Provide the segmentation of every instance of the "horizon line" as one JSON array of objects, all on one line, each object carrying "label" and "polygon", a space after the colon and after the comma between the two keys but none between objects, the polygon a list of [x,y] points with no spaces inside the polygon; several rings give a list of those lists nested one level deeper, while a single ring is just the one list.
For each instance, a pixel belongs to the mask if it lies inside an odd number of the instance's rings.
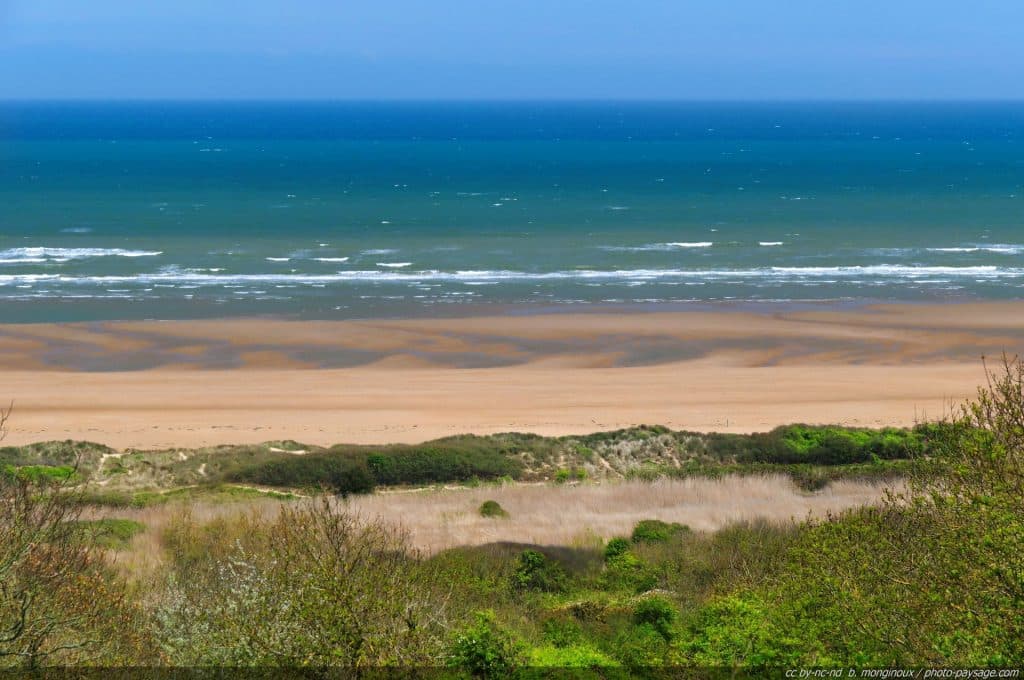
[{"label": "horizon line", "polygon": [[786,97],[744,98],[737,97],[701,98],[650,98],[632,97],[616,98],[600,97],[570,98],[524,97],[520,98],[462,97],[425,98],[419,97],[299,97],[277,98],[246,97],[230,98],[188,97],[1,97],[0,104],[146,103],[224,103],[282,104],[295,103],[349,104],[454,104],[477,103],[512,104],[646,104],[855,104],[976,103],[1005,104],[1024,103],[1024,97],[910,97],[902,98],[884,97],[872,98],[862,97],[840,98]]}]

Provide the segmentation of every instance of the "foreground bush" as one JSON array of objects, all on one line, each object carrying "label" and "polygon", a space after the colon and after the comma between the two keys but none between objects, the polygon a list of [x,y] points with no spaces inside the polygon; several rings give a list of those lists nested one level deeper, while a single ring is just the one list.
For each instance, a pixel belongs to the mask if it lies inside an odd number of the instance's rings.
[{"label": "foreground bush", "polygon": [[155,659],[148,651],[150,642],[146,637],[139,610],[129,602],[123,582],[115,576],[101,553],[89,541],[83,541],[78,512],[71,504],[63,502],[65,486],[46,477],[0,475],[0,668],[7,666],[32,668],[47,665],[148,663]]},{"label": "foreground bush", "polygon": [[478,612],[476,624],[459,631],[453,636],[446,654],[446,662],[449,667],[467,672],[474,677],[506,677],[525,662],[524,645],[511,634],[498,625],[492,611]]},{"label": "foreground bush", "polygon": [[273,521],[254,515],[227,522],[209,532],[187,520],[169,534],[170,548],[177,557],[167,575],[167,586],[154,617],[164,652],[175,666],[334,666],[354,668],[395,665],[410,666],[435,664],[444,648],[449,583],[433,572],[409,548],[402,532],[378,522],[362,522],[334,502],[324,500],[300,507],[284,507]]},{"label": "foreground bush", "polygon": [[1013,360],[953,422],[929,430],[931,457],[921,462],[905,493],[891,495],[882,507],[859,509],[803,529],[775,575],[706,606],[678,649],[684,663],[738,665],[998,666],[1019,663],[1024,659],[1024,365]]}]

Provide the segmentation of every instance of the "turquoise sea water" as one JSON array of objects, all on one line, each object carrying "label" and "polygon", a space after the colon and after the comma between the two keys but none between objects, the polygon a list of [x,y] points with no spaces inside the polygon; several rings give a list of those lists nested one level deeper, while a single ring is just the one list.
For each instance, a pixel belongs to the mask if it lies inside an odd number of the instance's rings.
[{"label": "turquoise sea water", "polygon": [[0,103],[0,317],[5,321],[199,317],[264,314],[310,318],[336,318],[461,313],[482,305],[649,304],[722,301],[818,301],[1010,299],[1024,297],[1024,104],[614,104],[467,103],[463,104],[219,104],[159,103],[109,104]]}]

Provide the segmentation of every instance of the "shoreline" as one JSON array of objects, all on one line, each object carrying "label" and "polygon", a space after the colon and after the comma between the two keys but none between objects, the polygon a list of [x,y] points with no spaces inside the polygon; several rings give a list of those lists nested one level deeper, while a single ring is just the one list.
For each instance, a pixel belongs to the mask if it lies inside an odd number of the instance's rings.
[{"label": "shoreline", "polygon": [[646,423],[694,431],[751,432],[795,422],[867,426],[906,425],[943,416],[985,380],[981,357],[1024,349],[1024,302],[986,302],[949,305],[891,304],[842,309],[595,312],[346,321],[293,321],[252,319],[0,325],[1,402],[15,401],[5,446],[57,439],[87,439],[122,449],[208,446],[292,439],[309,444],[417,442],[454,434],[517,431],[549,435],[580,434]]},{"label": "shoreline", "polygon": [[[183,323],[205,321],[249,320],[303,322],[332,322],[409,321],[423,319],[457,319],[500,316],[517,317],[560,315],[622,314],[627,315],[670,312],[679,313],[702,312],[773,314],[806,311],[852,311],[889,306],[915,307],[1024,304],[1024,299],[980,299],[968,297],[928,297],[901,299],[881,298],[844,298],[813,299],[738,299],[589,302],[576,300],[563,302],[520,302],[514,303],[492,302],[422,305],[413,305],[395,312],[364,316],[326,315],[322,314],[240,313],[224,314],[222,309],[216,309],[217,313],[206,313],[210,308],[200,305],[193,305],[191,315],[163,317],[124,313],[125,305],[120,301],[108,304],[123,309],[120,314],[86,315],[82,316],[58,314],[45,320],[14,314],[15,320],[0,322],[0,326],[24,326],[121,323]],[[14,301],[10,307],[26,304],[22,301]],[[73,304],[66,300],[60,304]]]}]

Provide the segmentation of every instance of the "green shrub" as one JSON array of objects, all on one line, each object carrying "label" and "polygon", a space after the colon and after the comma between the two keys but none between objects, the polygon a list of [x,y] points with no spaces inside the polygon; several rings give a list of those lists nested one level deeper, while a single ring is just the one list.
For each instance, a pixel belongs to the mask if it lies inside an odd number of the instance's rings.
[{"label": "green shrub", "polygon": [[720,434],[712,433],[704,437],[706,452],[717,460],[747,463],[839,465],[871,462],[873,456],[881,460],[907,459],[917,457],[925,451],[926,438],[918,427],[913,430],[890,428],[879,430],[826,426],[789,425],[777,428],[769,432],[746,435]]},{"label": "green shrub", "polygon": [[[929,454],[918,461],[902,491],[886,497],[880,506],[858,508],[800,527],[770,578],[749,579],[732,593],[704,605],[678,647],[680,664],[721,666],[899,666],[992,667],[1018,664],[1024,652],[1024,471],[1024,364],[1009,360],[1001,374],[992,374],[977,398],[949,423],[914,430],[915,443]],[[849,434],[849,440],[870,450],[878,460],[892,452],[900,435],[863,432]],[[798,448],[806,452],[850,450],[835,444],[836,436],[818,436],[796,429]]]},{"label": "green shrub", "polygon": [[20,466],[6,465],[0,469],[0,473],[12,477],[16,477],[30,482],[53,481],[62,481],[69,480],[76,472],[75,467],[64,465],[55,466],[45,465],[24,465]]},{"label": "green shrub", "polygon": [[[712,601],[702,609],[684,641],[674,650],[678,656],[672,660],[681,665],[734,668],[738,667],[753,668],[797,666],[804,660],[801,651],[802,644],[797,637],[799,628],[789,631],[780,629],[774,622],[769,606],[754,594],[742,592]],[[809,661],[815,665],[828,665],[827,661],[810,657]]]},{"label": "green shrub", "polygon": [[576,455],[582,459],[587,462],[591,462],[594,457],[594,451],[590,448],[586,446],[578,443],[575,447],[575,451]]},{"label": "green shrub", "polygon": [[570,480],[571,474],[569,470],[564,468],[558,470],[555,475],[554,479],[555,483],[559,484],[563,484]]},{"label": "green shrub", "polygon": [[483,438],[475,438],[446,444],[446,440],[416,447],[392,447],[366,455],[366,462],[376,482],[383,485],[427,484],[469,480],[475,477],[484,480],[492,480],[507,476],[517,477],[521,470],[521,464],[493,446],[486,445],[487,440]]},{"label": "green shrub", "polygon": [[606,545],[604,551],[604,557],[607,562],[626,553],[630,550],[631,546],[630,540],[622,537],[613,537]]},{"label": "green shrub", "polygon": [[516,589],[535,590],[550,592],[565,591],[567,578],[565,572],[558,563],[548,559],[544,554],[536,550],[529,549],[522,551],[516,561],[516,565],[513,577],[513,583]]},{"label": "green shrub", "polygon": [[669,648],[665,640],[652,626],[642,625],[621,630],[615,638],[611,647],[617,659],[624,665],[634,670],[649,669],[664,665]]},{"label": "green shrub", "polygon": [[173,666],[337,667],[351,669],[347,674],[359,675],[359,670],[391,666],[415,667],[435,663],[446,648],[449,629],[448,608],[453,586],[416,556],[402,531],[379,520],[367,520],[347,512],[345,504],[323,497],[315,502],[282,506],[273,515],[249,514],[224,516],[200,525],[186,517],[165,529],[168,563],[166,583],[146,600],[155,600],[152,619],[166,663]]},{"label": "green shrub", "polygon": [[677,613],[672,603],[663,597],[653,596],[641,599],[634,608],[634,620],[637,625],[646,625],[652,628],[668,642],[672,639],[672,627],[676,621]]},{"label": "green shrub", "polygon": [[658,583],[658,575],[651,566],[630,552],[626,552],[612,558],[607,561],[605,569],[601,577],[602,584],[607,590],[620,591],[624,590],[636,593],[646,592],[656,587]]},{"label": "green shrub", "polygon": [[545,646],[531,649],[529,655],[529,662],[531,666],[539,667],[562,668],[613,668],[621,665],[613,658],[592,647],[585,645],[573,645],[571,646]]},{"label": "green shrub", "polygon": [[446,661],[448,666],[465,671],[474,677],[489,678],[507,676],[525,662],[523,645],[510,634],[498,626],[493,611],[477,612],[476,624],[455,634],[449,647]]},{"label": "green shrub", "polygon": [[689,528],[679,523],[667,523],[663,521],[655,519],[649,519],[638,522],[634,527],[631,538],[634,543],[643,543],[666,542],[671,538],[679,534],[689,532]]},{"label": "green shrub", "polygon": [[481,516],[487,518],[508,518],[509,516],[508,512],[496,501],[492,500],[488,500],[481,504],[478,511]]},{"label": "green shrub", "polygon": [[323,454],[291,455],[247,466],[228,473],[229,481],[253,483],[268,486],[294,488],[323,488],[340,495],[373,492],[374,479],[363,462],[344,456],[327,453]]},{"label": "green shrub", "polygon": [[577,622],[564,616],[553,616],[544,620],[542,627],[544,640],[556,647],[569,647],[581,643],[584,638],[582,629]]}]

